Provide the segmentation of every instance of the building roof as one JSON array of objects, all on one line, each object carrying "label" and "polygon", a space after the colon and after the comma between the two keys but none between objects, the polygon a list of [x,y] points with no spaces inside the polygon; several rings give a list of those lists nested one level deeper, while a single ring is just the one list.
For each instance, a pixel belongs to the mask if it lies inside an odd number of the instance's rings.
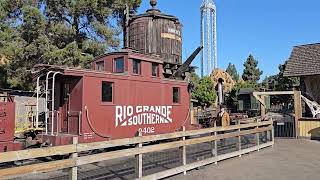
[{"label": "building roof", "polygon": [[315,75],[320,74],[320,43],[314,43],[316,44],[311,44],[296,46],[294,47],[290,56],[288,60],[284,74],[284,76],[296,76],[296,77],[300,76]]},{"label": "building roof", "polygon": [[241,88],[238,93],[237,95],[246,95],[251,94],[256,91],[255,90],[254,88],[253,88]]}]

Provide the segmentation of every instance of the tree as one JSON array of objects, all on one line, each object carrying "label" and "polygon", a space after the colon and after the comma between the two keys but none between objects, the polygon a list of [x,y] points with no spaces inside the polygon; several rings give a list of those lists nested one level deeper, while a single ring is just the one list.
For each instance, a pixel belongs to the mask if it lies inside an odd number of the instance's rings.
[{"label": "tree", "polygon": [[257,83],[258,80],[260,80],[260,76],[261,76],[263,72],[258,68],[258,61],[254,59],[254,57],[250,54],[245,63],[244,64],[244,68],[245,66],[243,73],[242,78],[244,81],[248,81],[252,82]]},{"label": "tree", "polygon": [[278,74],[267,77],[262,81],[263,87],[274,91],[290,91],[294,89],[292,88],[298,87],[300,83],[298,78],[294,77],[285,77],[284,75],[284,71],[287,64],[287,60],[284,64],[281,64],[278,66],[279,72]]},{"label": "tree", "polygon": [[229,62],[228,68],[227,66],[226,72],[232,77],[235,82],[237,82],[239,79],[239,75],[236,68],[234,64],[230,63]]},{"label": "tree", "polygon": [[31,89],[31,70],[34,65],[39,63],[60,65],[76,67],[88,68],[94,57],[115,49],[119,48],[119,36],[121,32],[121,19],[126,3],[135,10],[141,2],[141,0],[2,0],[0,3],[0,53],[9,60],[5,69],[8,87],[13,88]]},{"label": "tree", "polygon": [[[277,75],[274,75],[268,78],[268,83],[269,89],[273,90],[274,91],[290,91],[294,89],[295,87],[299,87],[300,83],[300,82],[299,78],[295,77],[285,77],[284,74],[285,69],[287,64],[287,60],[284,64],[281,64],[278,66],[279,72]],[[271,96],[271,99],[272,103],[278,104],[281,103],[290,104],[288,103],[293,103],[293,99],[292,95],[282,95],[280,96]]]},{"label": "tree", "polygon": [[287,61],[284,62],[286,63],[278,65],[279,72],[275,79],[276,83],[275,86],[275,90],[280,91],[284,91],[288,90],[289,91],[294,89],[292,88],[299,86],[300,82],[299,78],[293,77],[286,77],[285,78],[284,73],[287,63]]},{"label": "tree", "polygon": [[217,95],[216,92],[214,85],[210,77],[206,76],[200,79],[199,79],[198,83],[195,87],[194,91],[192,93],[192,98],[198,100],[199,105],[202,106],[206,106],[208,107],[214,104]]}]

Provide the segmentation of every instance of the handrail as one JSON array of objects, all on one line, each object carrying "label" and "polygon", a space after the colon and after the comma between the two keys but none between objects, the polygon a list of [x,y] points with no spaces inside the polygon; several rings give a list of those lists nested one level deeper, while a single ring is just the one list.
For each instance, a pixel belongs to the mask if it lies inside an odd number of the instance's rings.
[{"label": "handrail", "polygon": [[[52,98],[51,105],[52,105],[51,109],[52,113],[51,126],[52,127],[51,130],[51,132],[52,130],[51,135],[54,135],[54,113],[55,109],[54,111],[55,102],[54,104],[55,100],[55,78],[57,74],[63,74],[60,72],[54,72],[53,76],[52,85]],[[59,119],[57,119],[57,125],[58,127],[58,123]]]},{"label": "handrail", "polygon": [[46,92],[45,101],[45,107],[46,105],[45,114],[45,133],[48,134],[48,111],[49,113],[48,108],[48,95],[49,91],[48,93],[49,84],[48,79],[49,81],[49,75],[55,71],[49,71],[46,75],[46,83],[45,94]]},{"label": "handrail", "polygon": [[38,128],[39,122],[39,100],[40,84],[40,78],[43,76],[41,75],[37,77],[36,92],[37,90],[36,95],[36,128]]}]

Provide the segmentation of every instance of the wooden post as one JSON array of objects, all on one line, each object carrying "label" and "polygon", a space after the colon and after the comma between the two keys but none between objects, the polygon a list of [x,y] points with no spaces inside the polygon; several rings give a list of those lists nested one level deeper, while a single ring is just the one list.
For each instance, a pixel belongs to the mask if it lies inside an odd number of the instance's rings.
[{"label": "wooden post", "polygon": [[301,96],[301,91],[294,91],[294,100],[295,116],[295,132],[296,138],[298,138],[300,134],[299,125],[299,121],[302,117],[302,113]]},{"label": "wooden post", "polygon": [[259,103],[261,104],[260,108],[261,106],[261,117],[264,117],[266,114],[266,110],[265,97],[264,95],[261,95],[261,100],[262,98],[263,103]]},{"label": "wooden post", "polygon": [[274,123],[272,123],[271,137],[272,139],[272,148],[274,145],[274,141],[275,143],[274,138]]},{"label": "wooden post", "polygon": [[[214,152],[216,158],[218,155],[218,151],[217,140],[215,140],[214,143]],[[214,122],[214,127],[217,128],[217,121]],[[217,137],[217,132],[215,129],[214,136]],[[214,163],[217,164],[217,161]]]},{"label": "wooden post", "polygon": [[[136,176],[137,178],[141,178],[142,176],[142,164],[143,166],[142,161],[142,154],[139,154],[135,156],[136,160],[136,164],[135,169]],[[142,147],[142,143],[140,143],[135,147],[140,148]],[[140,138],[142,135],[142,134],[139,130],[138,135]]]},{"label": "wooden post", "polygon": [[[243,156],[242,155],[241,152],[242,148],[241,145],[242,147],[241,140],[241,135],[239,135],[238,138],[238,149],[240,153],[239,157]],[[238,121],[238,125],[241,125],[241,121],[239,119]],[[238,130],[240,134],[241,128],[238,129]]]},{"label": "wooden post", "polygon": [[[181,152],[182,164],[184,167],[186,164],[186,159],[187,161],[186,156],[186,146],[185,145],[181,147],[180,148]],[[186,139],[186,138],[184,135],[182,138],[182,141],[185,141]],[[183,132],[185,132],[185,126],[183,126],[182,129]],[[186,175],[186,171],[182,172],[185,174],[183,175]]]},{"label": "wooden post", "polygon": [[[73,167],[71,169],[71,178],[72,180],[76,180],[78,179],[77,176],[77,172],[78,174],[77,169],[78,171],[77,166]],[[76,145],[78,144],[78,137],[73,137],[73,144]],[[76,152],[74,153],[73,153],[71,157],[72,159],[76,159],[78,157],[78,153]]]},{"label": "wooden post", "polygon": [[[259,152],[260,150],[260,140],[259,133],[260,132],[256,133],[256,138],[258,149]],[[256,128],[258,129],[259,128],[259,124],[260,120],[258,118],[257,121],[258,124]]]}]

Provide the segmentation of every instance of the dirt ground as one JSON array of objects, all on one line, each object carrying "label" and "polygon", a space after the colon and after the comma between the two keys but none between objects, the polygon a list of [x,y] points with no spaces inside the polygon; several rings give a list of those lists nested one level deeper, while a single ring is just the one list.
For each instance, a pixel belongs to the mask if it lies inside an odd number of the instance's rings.
[{"label": "dirt ground", "polygon": [[187,175],[178,175],[168,178],[170,180],[180,180],[184,179],[189,180],[234,180],[232,179],[241,180],[320,180],[320,141],[314,141],[301,139],[297,140],[291,139],[277,139],[273,148],[268,148],[264,149],[259,152],[254,152],[250,154],[244,155],[240,158],[235,158],[219,162],[217,165],[208,165],[199,170],[194,170],[187,172]]}]

